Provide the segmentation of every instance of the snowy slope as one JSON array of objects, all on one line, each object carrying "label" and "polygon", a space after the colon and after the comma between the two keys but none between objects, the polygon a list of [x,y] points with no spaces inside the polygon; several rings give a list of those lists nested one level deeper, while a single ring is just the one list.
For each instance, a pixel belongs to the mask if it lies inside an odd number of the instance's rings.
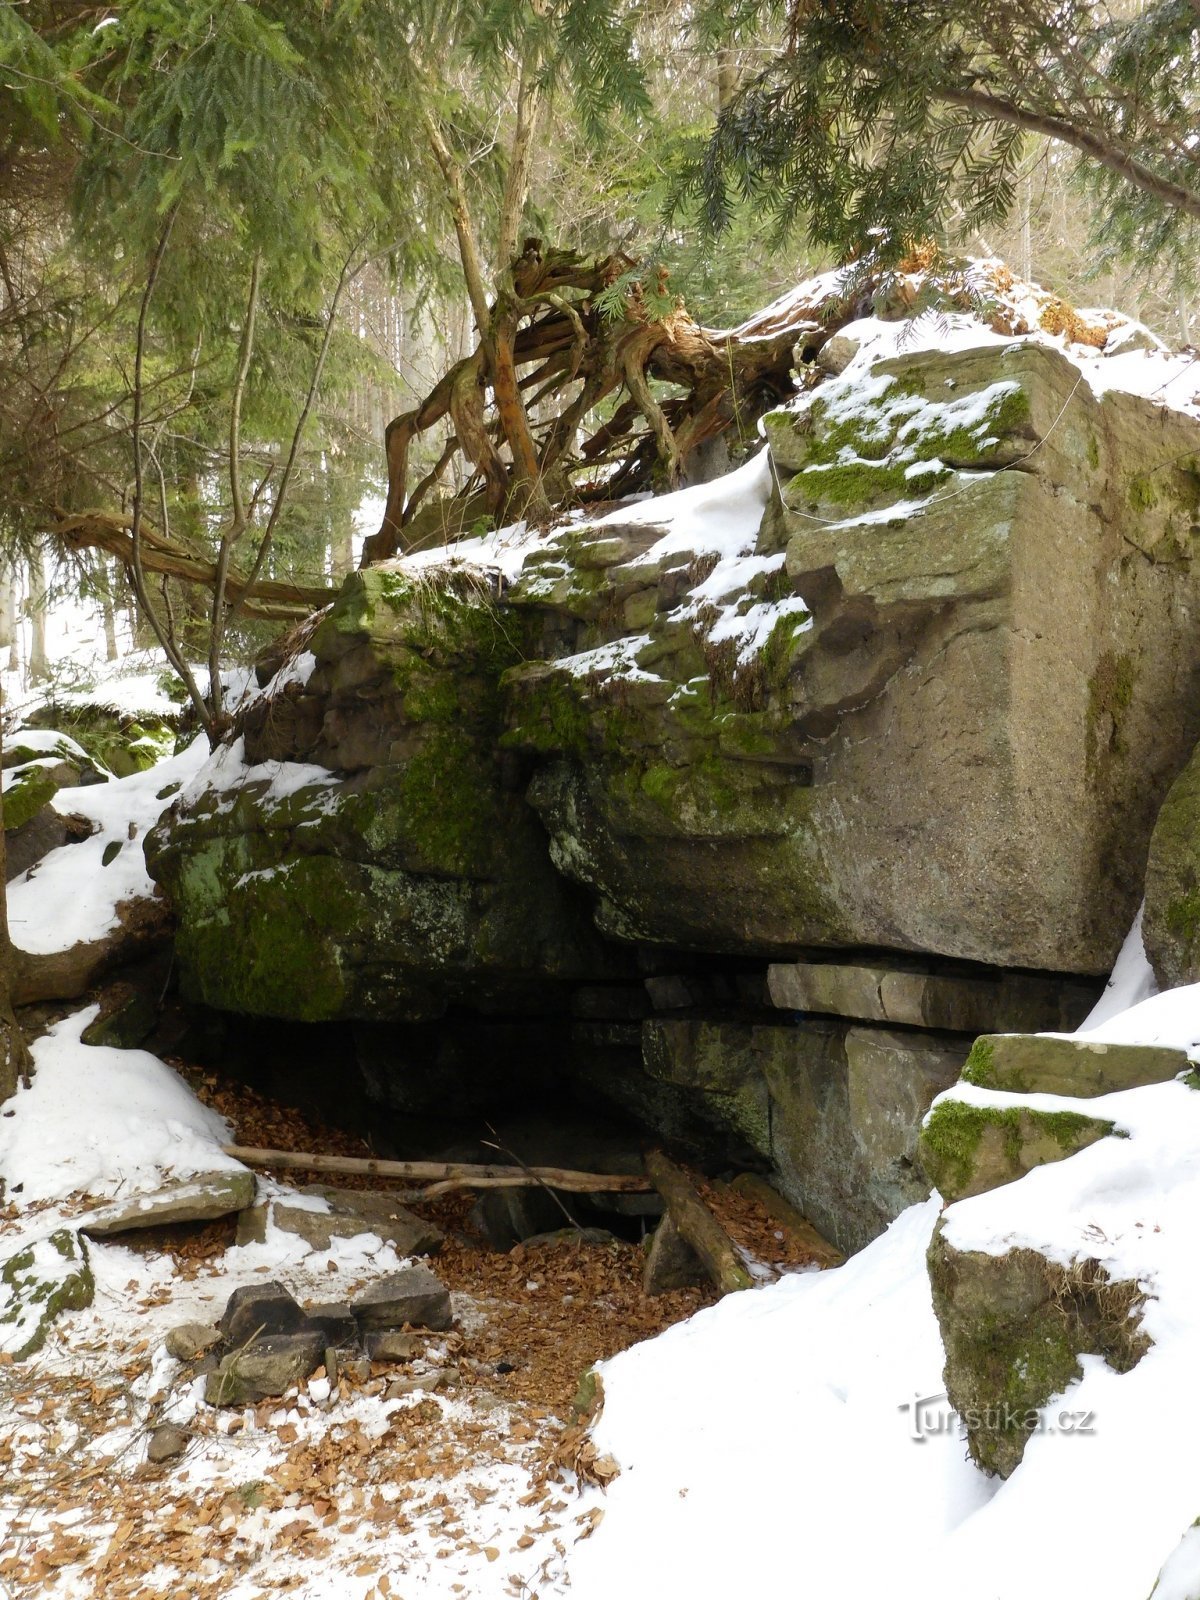
[{"label": "snowy slope", "polygon": [[[1098,1357],[1084,1357],[1082,1379],[1042,1409],[1043,1423],[1011,1480],[989,1479],[970,1462],[941,1384],[942,1353],[923,1258],[939,1209],[937,1198],[902,1215],[884,1236],[837,1271],[796,1277],[722,1304],[602,1366],[606,1404],[595,1438],[624,1468],[606,1496],[604,1523],[572,1561],[573,1600],[598,1600],[619,1591],[633,1600],[672,1593],[708,1600],[740,1591],[762,1599],[832,1593],[864,1600],[1062,1600],[1144,1600],[1175,1546],[1200,1513],[1200,1475],[1192,1446],[1200,1425],[1200,1369],[1195,1358],[1200,1302],[1200,1092],[1180,1081],[1082,1101],[1032,1096],[1030,1104],[1111,1117],[1126,1134],[947,1209],[947,1236],[952,1246],[996,1254],[1026,1245],[1060,1261],[1097,1259],[1114,1279],[1138,1281],[1148,1297],[1143,1323],[1153,1347],[1132,1371],[1118,1376]],[[1172,1045],[1200,1059],[1199,984],[1147,998],[1089,1028],[1088,1040]],[[1154,1600],[1193,1600],[1200,1591],[1200,1538],[1189,1532]],[[1134,995],[1145,981],[1134,955],[1126,954],[1123,987]],[[961,1085],[952,1094],[989,1103],[1004,1097]],[[915,1428],[913,1403],[920,1397],[923,1427]]]}]

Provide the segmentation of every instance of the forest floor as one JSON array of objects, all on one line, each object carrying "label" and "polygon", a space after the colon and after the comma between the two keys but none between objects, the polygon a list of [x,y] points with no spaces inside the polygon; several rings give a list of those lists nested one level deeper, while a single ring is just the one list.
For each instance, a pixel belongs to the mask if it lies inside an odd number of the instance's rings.
[{"label": "forest floor", "polygon": [[[123,1600],[156,1592],[238,1600],[278,1591],[313,1597],[406,1600],[419,1596],[531,1596],[561,1593],[571,1547],[597,1526],[603,1506],[580,1507],[579,1489],[614,1475],[616,1465],[598,1453],[572,1403],[586,1369],[712,1303],[716,1291],[698,1287],[649,1298],[642,1291],[643,1250],[636,1243],[565,1243],[495,1252],[468,1232],[469,1195],[457,1193],[420,1206],[447,1234],[433,1266],[453,1295],[454,1331],[432,1336],[413,1362],[339,1374],[334,1385],[322,1369],[289,1398],[238,1410],[215,1410],[201,1401],[203,1380],[164,1353],[169,1328],[188,1320],[215,1320],[234,1286],[277,1277],[302,1301],[341,1299],[397,1263],[391,1248],[366,1235],[317,1253],[277,1234],[262,1245],[236,1246],[233,1221],[148,1230],[90,1247],[97,1294],[90,1309],[58,1318],[46,1347],[24,1363],[0,1362],[0,1595]],[[228,1120],[238,1144],[364,1156],[366,1144],[232,1080],[174,1064],[204,1104]],[[769,1256],[779,1237],[768,1217],[744,1206],[736,1222],[752,1255]],[[0,1254],[7,1256],[50,1201],[0,1212]],[[184,1455],[156,1465],[146,1457],[151,1431],[169,1421],[189,1435]],[[68,1219],[83,1201],[53,1207]]]}]

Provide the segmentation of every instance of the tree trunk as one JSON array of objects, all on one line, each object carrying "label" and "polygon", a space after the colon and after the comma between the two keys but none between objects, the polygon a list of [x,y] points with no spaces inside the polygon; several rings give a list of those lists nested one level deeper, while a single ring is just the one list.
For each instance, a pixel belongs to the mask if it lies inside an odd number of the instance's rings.
[{"label": "tree trunk", "polygon": [[31,626],[31,644],[29,660],[29,677],[31,685],[46,681],[50,675],[46,645],[46,618],[47,596],[43,554],[37,550],[28,558],[29,584],[29,614]]},{"label": "tree trunk", "polygon": [[[12,1001],[14,961],[8,921],[7,892],[7,860],[2,793],[0,793],[0,1102],[10,1097],[22,1082],[28,1087],[30,1075],[30,1057],[23,1033],[15,1015]],[[3,723],[0,715],[0,757],[3,749]]]},{"label": "tree trunk", "polygon": [[115,612],[112,589],[112,575],[107,563],[102,562],[102,581],[101,600],[107,662],[116,662],[119,655],[116,628]]}]

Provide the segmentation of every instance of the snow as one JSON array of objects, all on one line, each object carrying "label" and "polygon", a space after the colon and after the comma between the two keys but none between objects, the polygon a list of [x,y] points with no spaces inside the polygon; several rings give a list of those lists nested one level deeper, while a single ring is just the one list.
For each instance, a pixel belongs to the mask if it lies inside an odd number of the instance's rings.
[{"label": "snow", "polygon": [[[5,683],[6,710],[17,726],[34,709],[52,705],[69,714],[91,706],[104,707],[115,715],[134,719],[155,718],[175,724],[180,714],[181,705],[167,694],[163,683],[173,677],[156,651],[134,651],[114,663],[97,663],[94,630],[76,650],[74,659],[63,664],[73,681],[57,682],[22,693],[16,684]],[[197,667],[201,681],[206,681],[206,669]],[[78,616],[67,607],[69,620],[74,623]],[[19,736],[23,744],[28,736],[28,729]]]},{"label": "snow", "polygon": [[[897,322],[868,317],[847,324],[839,330],[840,336],[857,344],[858,349],[840,377],[861,386],[865,374],[879,361],[929,350],[955,352],[988,347],[1002,348],[1029,342],[1056,349],[1078,368],[1082,378],[1098,396],[1110,391],[1126,392],[1200,418],[1200,357],[1191,351],[1173,352],[1163,349],[1136,349],[1113,354],[1067,340],[1063,335],[1053,335],[1038,327],[1019,337],[997,333],[976,317],[964,312],[941,315],[927,314],[912,321]],[[827,393],[828,383],[814,392]]]},{"label": "snow", "polygon": [[[924,1253],[940,1210],[937,1197],[904,1213],[885,1235],[839,1269],[738,1295],[600,1366],[606,1404],[594,1437],[623,1469],[604,1497],[605,1521],[571,1559],[572,1600],[677,1593],[708,1600],[740,1591],[767,1598],[814,1593],[912,1600],[1055,1600],[1081,1593],[1093,1600],[1194,1600],[1200,1583],[1200,1489],[1191,1459],[1200,1419],[1195,1339],[1200,1310],[1200,1092],[1178,1080],[1087,1100],[1022,1095],[1021,1104],[1111,1118],[1121,1132],[997,1190],[960,1202],[944,1211],[947,1238],[955,1247],[997,1254],[1028,1246],[1063,1264],[1097,1260],[1113,1280],[1137,1282],[1148,1297],[1142,1325],[1153,1346],[1131,1371],[1119,1375],[1097,1356],[1082,1358],[1083,1377],[1047,1403],[1021,1465],[1007,1482],[987,1478],[970,1463],[941,1382],[942,1350],[929,1296]],[[1104,1002],[1078,1035],[1092,1042],[1161,1044],[1200,1056],[1200,984],[1147,996],[1148,971],[1135,923]],[[1011,1105],[1014,1097],[961,1084],[949,1094],[977,1104]]]},{"label": "snow", "polygon": [[[170,800],[163,792],[193,776],[207,756],[207,743],[200,737],[182,752],[141,773],[116,781],[58,790],[51,803],[60,813],[86,816],[95,829],[90,838],[54,849],[8,886],[9,920],[14,943],[29,954],[44,955],[66,950],[76,943],[99,940],[118,926],[118,905],[149,896],[155,891],[144,861],[144,838]],[[103,857],[116,845],[116,850],[106,866]]]},{"label": "snow", "polygon": [[179,795],[180,808],[185,810],[205,796],[216,796],[218,810],[231,808],[239,792],[251,784],[264,786],[257,797],[261,805],[278,804],[304,790],[337,787],[338,779],[328,769],[314,764],[272,760],[252,764],[246,760],[244,737],[240,737],[219,747],[190,773],[190,779]]},{"label": "snow", "polygon": [[[9,736],[6,747],[6,755],[9,749],[42,752],[56,761],[66,754],[87,765],[95,765],[93,758],[70,736],[57,731],[31,728],[22,728],[17,734]],[[6,769],[5,778],[9,775]]]},{"label": "snow", "polygon": [[1142,936],[1143,907],[1139,907],[1134,923],[1122,946],[1112,973],[1101,996],[1079,1029],[1081,1033],[1088,1032],[1157,993],[1157,984],[1145,952]]},{"label": "snow", "polygon": [[102,1198],[158,1187],[165,1174],[183,1176],[219,1170],[242,1170],[239,1163],[223,1154],[220,1146],[231,1141],[223,1119],[202,1107],[179,1077],[154,1056],[142,1051],[83,1045],[79,1035],[99,1011],[93,1005],[56,1024],[31,1047],[35,1068],[31,1086],[12,1101],[11,1114],[0,1119],[0,1169],[10,1195],[19,1194],[23,1204],[64,1199],[76,1193]]}]

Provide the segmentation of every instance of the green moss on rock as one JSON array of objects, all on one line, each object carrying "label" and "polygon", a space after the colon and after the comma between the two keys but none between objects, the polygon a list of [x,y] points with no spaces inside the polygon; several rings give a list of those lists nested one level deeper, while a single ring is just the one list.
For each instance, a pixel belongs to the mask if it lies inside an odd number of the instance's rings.
[{"label": "green moss on rock", "polygon": [[1030,1437],[1040,1424],[1042,1409],[1081,1375],[1080,1354],[1101,1355],[1118,1372],[1130,1371],[1150,1345],[1139,1325],[1144,1295],[1136,1283],[1111,1280],[1098,1262],[1083,1259],[1064,1266],[1026,1248],[995,1255],[953,1247],[942,1224],[935,1231],[927,1257],[932,1296],[946,1354],[946,1390],[965,1427],[971,1456],[986,1471],[1008,1477],[1020,1462]]},{"label": "green moss on rock", "polygon": [[948,1203],[996,1188],[1020,1177],[1032,1168],[1070,1155],[1114,1131],[1113,1122],[1072,1112],[1043,1112],[1024,1106],[982,1106],[951,1098],[935,1104],[918,1138],[918,1159],[929,1180]]},{"label": "green moss on rock", "polygon": [[16,768],[11,781],[5,786],[3,794],[3,818],[5,831],[10,832],[22,826],[38,813],[53,797],[60,786],[45,768],[37,766]]},{"label": "green moss on rock", "polygon": [[966,1082],[979,1087],[988,1088],[994,1087],[994,1046],[987,1036],[977,1039],[971,1049],[963,1069],[962,1078]]},{"label": "green moss on rock", "polygon": [[72,1229],[62,1227],[43,1239],[29,1245],[0,1265],[0,1341],[14,1360],[23,1360],[43,1345],[53,1321],[63,1310],[82,1309],[91,1304],[94,1294],[94,1280],[84,1239]]}]

